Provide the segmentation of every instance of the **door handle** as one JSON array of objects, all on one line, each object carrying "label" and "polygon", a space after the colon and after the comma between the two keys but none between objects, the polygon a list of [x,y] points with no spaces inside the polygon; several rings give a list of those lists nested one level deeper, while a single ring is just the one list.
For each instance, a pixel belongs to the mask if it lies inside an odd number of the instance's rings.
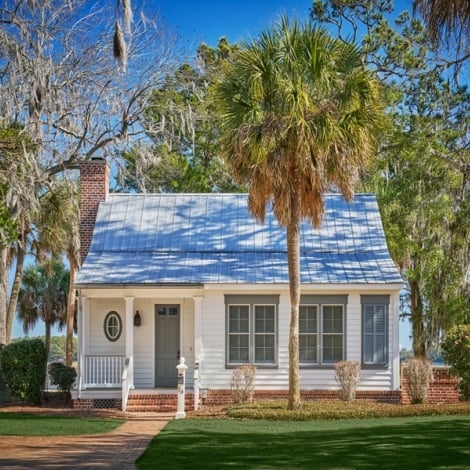
[{"label": "door handle", "polygon": [[180,358],[180,350],[177,350],[177,359],[179,362]]}]

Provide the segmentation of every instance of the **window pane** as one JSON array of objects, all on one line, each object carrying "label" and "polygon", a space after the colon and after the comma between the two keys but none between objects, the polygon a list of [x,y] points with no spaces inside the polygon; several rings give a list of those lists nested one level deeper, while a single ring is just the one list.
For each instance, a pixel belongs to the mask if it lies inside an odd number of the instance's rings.
[{"label": "window pane", "polygon": [[255,306],[255,332],[258,333],[264,332],[269,333],[274,333],[275,329],[275,315],[274,306]]},{"label": "window pane", "polygon": [[343,335],[330,335],[326,334],[328,335],[323,335],[323,362],[328,362],[328,363],[341,361],[343,358]]},{"label": "window pane", "polygon": [[299,336],[299,359],[301,363],[317,363],[317,336],[312,334],[307,335],[305,334]]},{"label": "window pane", "polygon": [[249,335],[235,335],[233,334],[229,336],[229,362],[243,363],[247,363],[249,360],[249,346],[248,348],[249,340]]},{"label": "window pane", "polygon": [[299,313],[299,333],[317,333],[317,306],[300,306]]},{"label": "window pane", "polygon": [[249,310],[248,306],[229,306],[229,333],[249,333]]},{"label": "window pane", "polygon": [[275,342],[274,339],[274,335],[266,335],[256,334],[255,337],[255,362],[260,363],[260,362],[269,363],[274,363],[274,346]]},{"label": "window pane", "polygon": [[323,306],[323,333],[343,333],[343,310],[342,306]]}]

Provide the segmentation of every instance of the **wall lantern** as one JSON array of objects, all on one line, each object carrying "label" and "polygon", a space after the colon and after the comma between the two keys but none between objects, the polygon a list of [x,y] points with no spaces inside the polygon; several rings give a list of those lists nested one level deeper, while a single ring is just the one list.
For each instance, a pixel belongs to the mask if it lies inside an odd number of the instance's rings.
[{"label": "wall lantern", "polygon": [[134,326],[136,327],[140,327],[141,325],[141,317],[139,311],[137,310],[134,317]]}]

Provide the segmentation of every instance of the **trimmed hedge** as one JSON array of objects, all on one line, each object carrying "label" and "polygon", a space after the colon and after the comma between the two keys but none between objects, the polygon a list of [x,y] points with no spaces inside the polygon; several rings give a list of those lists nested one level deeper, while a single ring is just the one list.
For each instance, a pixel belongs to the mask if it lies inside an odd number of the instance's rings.
[{"label": "trimmed hedge", "polygon": [[447,415],[470,415],[470,404],[466,403],[439,405],[422,404],[406,405],[377,403],[363,400],[343,401],[320,401],[304,402],[299,410],[287,410],[287,401],[281,400],[274,401],[262,401],[251,404],[242,404],[230,406],[226,410],[227,417],[245,419],[290,420],[294,421],[311,420],[361,419],[368,418],[402,417]]},{"label": "trimmed hedge", "polygon": [[26,339],[9,344],[3,347],[0,351],[0,367],[2,371],[4,381],[11,395],[24,401],[29,404],[41,404],[41,391],[45,381],[46,359],[46,352],[44,342],[36,338],[34,339]]}]

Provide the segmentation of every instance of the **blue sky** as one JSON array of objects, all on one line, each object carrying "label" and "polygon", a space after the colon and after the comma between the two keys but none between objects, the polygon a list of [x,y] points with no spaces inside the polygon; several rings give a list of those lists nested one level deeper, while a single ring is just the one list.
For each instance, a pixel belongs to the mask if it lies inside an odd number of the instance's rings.
[{"label": "blue sky", "polygon": [[[165,24],[178,32],[184,45],[195,48],[201,42],[205,42],[214,47],[220,37],[226,36],[231,43],[256,37],[259,32],[264,30],[278,19],[281,14],[286,14],[291,18],[306,20],[309,14],[309,10],[313,0],[201,0],[197,1],[181,0],[134,0],[133,4],[137,8],[142,4],[153,7],[163,19]],[[406,9],[411,10],[412,0],[394,0],[398,13]]]},{"label": "blue sky", "polygon": [[[141,5],[146,5],[145,9],[151,8],[155,9],[164,21],[165,26],[170,28],[178,34],[183,48],[190,51],[195,51],[199,43],[204,42],[212,46],[216,46],[219,39],[225,35],[231,44],[237,42],[255,37],[278,19],[281,14],[286,14],[291,18],[297,18],[303,21],[307,19],[312,2],[311,0],[186,0],[134,0],[132,3],[137,11]],[[409,336],[410,330],[407,322],[400,322],[400,342],[406,347],[410,346]],[[411,0],[399,0],[394,2],[399,5],[398,11],[411,8]],[[23,335],[21,326],[16,322],[12,336],[17,337]],[[44,327],[41,323],[30,335],[39,335],[44,334]]]},{"label": "blue sky", "polygon": [[[307,19],[311,1],[305,0],[293,0],[289,1],[283,0],[235,0],[205,0],[196,1],[178,0],[160,0],[155,3],[155,8],[160,14],[167,25],[175,29],[181,35],[183,42],[189,45],[205,42],[211,45],[215,46],[220,37],[226,36],[230,42],[235,42],[255,36],[260,32],[276,21],[280,14],[286,13],[292,18]],[[140,2],[135,2],[136,6]]]}]

